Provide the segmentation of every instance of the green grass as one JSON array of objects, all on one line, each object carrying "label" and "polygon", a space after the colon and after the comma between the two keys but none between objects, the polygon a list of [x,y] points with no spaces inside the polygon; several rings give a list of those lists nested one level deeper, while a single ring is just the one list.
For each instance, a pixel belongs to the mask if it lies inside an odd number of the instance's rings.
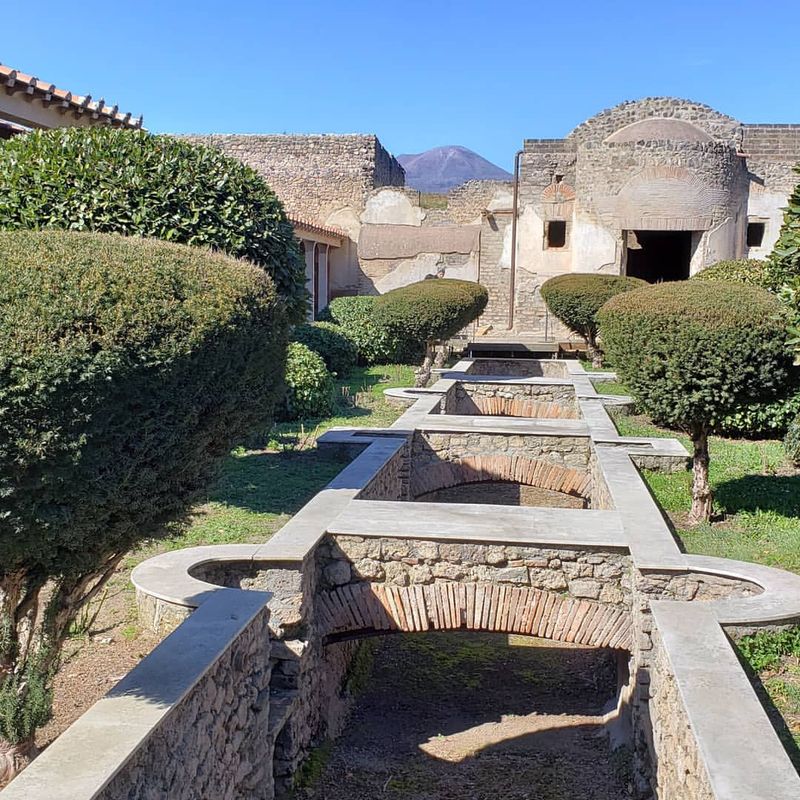
[{"label": "green grass", "polygon": [[224,463],[218,481],[206,500],[195,508],[188,522],[173,528],[170,535],[139,550],[128,558],[129,566],[164,550],[215,544],[259,543],[265,541],[332,479],[348,463],[345,457],[318,450],[315,444],[316,436],[333,426],[372,427],[389,426],[403,411],[389,404],[382,395],[385,388],[413,385],[413,367],[404,364],[356,368],[347,379],[337,382],[339,397],[337,415],[326,419],[276,425],[267,448],[255,450],[236,449]]},{"label": "green grass", "polygon": [[448,209],[449,201],[447,194],[437,193],[431,193],[421,192],[419,198],[420,208],[425,209]]},{"label": "green grass", "polygon": [[614,395],[628,395],[629,392],[626,386],[616,381],[592,381],[593,385],[597,392],[601,394]]}]

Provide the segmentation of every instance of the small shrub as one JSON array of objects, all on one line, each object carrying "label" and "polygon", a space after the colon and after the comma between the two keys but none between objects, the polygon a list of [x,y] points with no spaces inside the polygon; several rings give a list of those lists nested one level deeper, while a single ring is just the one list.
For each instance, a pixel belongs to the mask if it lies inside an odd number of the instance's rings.
[{"label": "small shrub", "polygon": [[288,347],[285,378],[286,390],[281,416],[284,420],[302,420],[330,416],[334,407],[334,382],[321,356],[302,343],[292,342]]},{"label": "small shrub", "polygon": [[269,416],[281,389],[288,326],[284,305],[266,271],[220,253],[148,239],[51,230],[0,232],[0,619],[0,655],[5,666],[0,695],[0,739],[28,738],[49,712],[50,681],[62,645],[79,613],[97,596],[125,553],[135,544],[162,531],[165,523],[181,517],[197,498],[203,497],[221,462],[233,445]]},{"label": "small shrub", "polygon": [[358,362],[363,365],[385,364],[403,361],[403,345],[376,322],[374,312],[376,297],[370,296],[347,296],[333,299],[323,313],[323,318],[338,325],[347,337],[355,344],[358,355]]},{"label": "small shrub", "polygon": [[105,127],[75,127],[35,131],[0,142],[0,230],[55,228],[135,235],[220,250],[265,268],[286,300],[295,319],[304,319],[307,300],[304,266],[292,228],[276,195],[253,169],[215,149],[165,135]]},{"label": "small shrub", "polygon": [[345,333],[342,327],[330,322],[320,321],[307,324],[298,325],[294,328],[291,336],[292,340],[304,344],[322,357],[328,369],[339,377],[346,377],[355,365],[357,358],[357,350],[355,345]]},{"label": "small shrub", "polygon": [[425,359],[417,377],[417,385],[425,385],[430,375],[436,344],[453,336],[482,313],[488,301],[488,293],[485,287],[473,282],[442,278],[421,281],[389,291],[376,300],[374,314],[377,324],[397,340],[408,342],[416,348],[425,349]]},{"label": "small shrub", "polygon": [[753,259],[740,259],[738,260],[723,260],[709,266],[692,276],[692,280],[709,281],[724,281],[766,288],[769,283],[766,270],[767,265],[765,261]]},{"label": "small shrub", "polygon": [[737,647],[752,669],[757,672],[776,667],[784,656],[792,655],[800,657],[800,627],[794,627],[786,630],[774,631],[760,631],[752,635],[746,636],[737,642]]},{"label": "small shrub", "polygon": [[784,441],[784,449],[789,460],[796,466],[800,467],[800,414],[789,424]]},{"label": "small shrub", "polygon": [[541,295],[551,312],[572,331],[582,337],[586,343],[594,367],[602,367],[602,352],[598,344],[598,325],[597,314],[606,301],[618,294],[647,286],[646,282],[637,278],[623,276],[577,273],[571,273],[550,278],[541,287]]},{"label": "small shrub", "polygon": [[619,295],[606,302],[598,315],[606,347],[624,384],[629,388],[639,408],[658,422],[684,429],[691,435],[694,447],[694,479],[691,518],[697,522],[711,518],[712,494],[708,479],[708,434],[716,429],[723,418],[747,404],[774,397],[785,387],[789,366],[785,321],[778,299],[763,289],[733,283],[709,281],[684,281],[655,285]]}]

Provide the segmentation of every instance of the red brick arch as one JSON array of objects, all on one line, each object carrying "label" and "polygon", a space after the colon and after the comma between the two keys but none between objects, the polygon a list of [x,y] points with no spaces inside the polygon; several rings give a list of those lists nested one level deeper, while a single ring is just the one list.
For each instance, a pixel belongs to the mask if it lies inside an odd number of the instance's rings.
[{"label": "red brick arch", "polygon": [[507,481],[563,493],[589,500],[591,489],[591,477],[586,470],[579,470],[541,459],[534,459],[520,455],[497,454],[499,455],[468,456],[452,461],[440,461],[417,471],[412,479],[412,495],[416,497],[449,487],[485,481]]},{"label": "red brick arch", "polygon": [[513,587],[505,584],[457,583],[447,582],[403,587],[365,582],[347,585],[319,594],[315,606],[324,634],[329,640],[392,632],[415,632],[459,629],[524,634],[553,640],[599,647],[631,649],[631,619],[628,609],[528,587]]}]

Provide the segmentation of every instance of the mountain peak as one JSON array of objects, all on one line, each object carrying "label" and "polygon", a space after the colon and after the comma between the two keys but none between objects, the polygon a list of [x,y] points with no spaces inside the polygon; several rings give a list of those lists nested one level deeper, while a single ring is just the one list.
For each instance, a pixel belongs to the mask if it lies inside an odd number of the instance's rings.
[{"label": "mountain peak", "polygon": [[406,185],[419,191],[432,192],[444,192],[469,180],[511,180],[513,176],[509,173],[468,148],[460,145],[447,145],[433,148],[418,154],[404,154],[396,156],[406,172]]}]

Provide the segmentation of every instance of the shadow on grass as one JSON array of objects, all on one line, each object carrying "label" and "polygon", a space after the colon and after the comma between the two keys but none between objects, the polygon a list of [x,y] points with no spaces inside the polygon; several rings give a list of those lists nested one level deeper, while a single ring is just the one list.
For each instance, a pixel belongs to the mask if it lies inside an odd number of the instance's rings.
[{"label": "shadow on grass", "polygon": [[742,477],[722,482],[716,486],[716,501],[728,513],[766,511],[772,511],[786,517],[800,517],[800,475],[794,476],[746,475]]},{"label": "shadow on grass", "polygon": [[208,499],[212,501],[247,509],[256,513],[275,514],[294,514],[330,481],[349,462],[348,458],[340,454],[320,451],[315,448],[296,452],[257,452],[232,456],[226,464],[217,486]]}]

